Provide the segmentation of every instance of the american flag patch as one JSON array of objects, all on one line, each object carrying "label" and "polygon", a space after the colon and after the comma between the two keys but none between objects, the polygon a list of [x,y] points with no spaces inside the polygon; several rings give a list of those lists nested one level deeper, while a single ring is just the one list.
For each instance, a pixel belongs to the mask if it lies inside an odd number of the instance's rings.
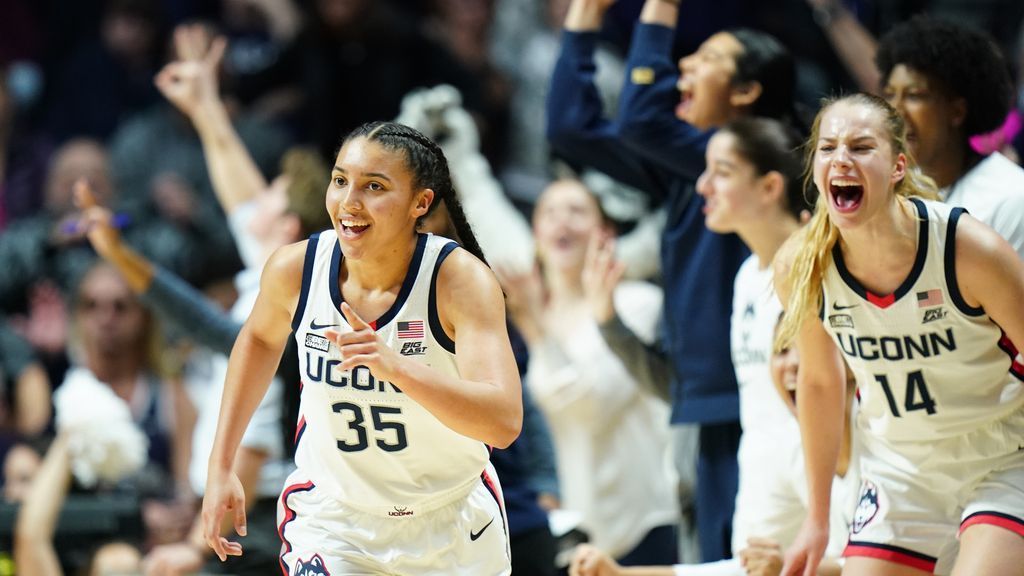
[{"label": "american flag patch", "polygon": [[927,290],[929,291],[918,292],[917,295],[918,307],[922,308],[941,305],[944,301],[941,289]]},{"label": "american flag patch", "polygon": [[421,320],[417,320],[413,321],[397,322],[397,334],[399,339],[422,339],[425,337],[424,322]]}]

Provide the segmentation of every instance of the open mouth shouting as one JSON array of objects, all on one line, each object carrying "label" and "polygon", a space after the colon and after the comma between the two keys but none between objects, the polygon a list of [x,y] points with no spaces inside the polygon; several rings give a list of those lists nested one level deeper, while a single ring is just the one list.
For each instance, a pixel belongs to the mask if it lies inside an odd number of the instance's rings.
[{"label": "open mouth shouting", "polygon": [[850,213],[856,211],[860,206],[863,196],[864,189],[862,184],[852,179],[846,178],[834,178],[829,183],[828,188],[829,198],[833,206],[841,213]]},{"label": "open mouth shouting", "polygon": [[675,112],[676,117],[681,119],[685,117],[692,105],[693,101],[693,91],[687,84],[686,86],[681,81],[678,86],[678,89],[680,93],[680,100],[676,107]]}]

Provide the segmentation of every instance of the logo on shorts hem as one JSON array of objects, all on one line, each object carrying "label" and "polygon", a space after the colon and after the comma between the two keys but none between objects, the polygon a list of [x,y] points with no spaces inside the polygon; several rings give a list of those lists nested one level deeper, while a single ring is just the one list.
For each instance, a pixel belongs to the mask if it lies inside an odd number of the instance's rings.
[{"label": "logo on shorts hem", "polygon": [[483,533],[494,521],[494,517],[492,517],[491,520],[478,531],[475,532],[471,530],[469,536],[471,541],[475,541],[480,538]]},{"label": "logo on shorts hem", "polygon": [[297,562],[293,572],[293,576],[331,576],[324,564],[322,557],[319,554],[315,554],[308,562],[301,561],[301,557]]},{"label": "logo on shorts hem", "polygon": [[863,480],[859,501],[856,509],[851,527],[851,532],[855,534],[860,532],[874,519],[878,512],[880,507],[877,487],[871,481]]},{"label": "logo on shorts hem", "polygon": [[414,511],[408,509],[408,507],[403,507],[393,506],[394,510],[388,511],[388,516],[397,517],[410,516],[414,514]]}]

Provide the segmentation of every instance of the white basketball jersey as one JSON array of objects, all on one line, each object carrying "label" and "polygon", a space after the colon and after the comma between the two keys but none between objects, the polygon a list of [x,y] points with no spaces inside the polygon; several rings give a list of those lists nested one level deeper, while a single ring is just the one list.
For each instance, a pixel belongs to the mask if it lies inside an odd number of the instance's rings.
[{"label": "white basketball jersey", "polygon": [[891,441],[925,441],[947,438],[969,432],[1024,407],[1024,394],[1020,380],[1024,375],[1014,347],[983,309],[969,307],[960,294],[955,275],[955,236],[957,223],[964,210],[938,203],[912,199],[920,220],[917,257],[909,275],[893,294],[881,297],[868,291],[846,269],[838,243],[833,251],[833,264],[828,268],[823,285],[822,321],[856,376],[861,406],[857,423],[863,430]]},{"label": "white basketball jersey", "polygon": [[[798,437],[798,425],[776,390],[771,379],[770,363],[772,354],[775,329],[783,309],[782,305],[772,287],[773,271],[771,265],[762,269],[757,255],[750,255],[736,274],[731,322],[731,352],[739,388],[740,404],[740,418],[743,431],[788,434],[796,432]],[[772,443],[773,439],[764,438],[765,442]]]},{"label": "white basketball jersey", "polygon": [[[342,297],[339,283],[342,255],[335,231],[327,230],[311,237],[307,248],[301,293],[293,322],[303,383],[296,439],[296,466],[336,499],[359,510],[391,516],[406,516],[421,512],[478,483],[489,457],[488,447],[449,428],[393,384],[376,378],[365,366],[342,372],[339,350],[322,335],[328,328],[344,332],[352,330],[340,311]],[[446,238],[421,234],[407,274],[393,307],[371,324],[387,345],[404,356],[456,376],[455,345],[441,328],[436,309],[435,286],[439,265],[457,245]]]}]

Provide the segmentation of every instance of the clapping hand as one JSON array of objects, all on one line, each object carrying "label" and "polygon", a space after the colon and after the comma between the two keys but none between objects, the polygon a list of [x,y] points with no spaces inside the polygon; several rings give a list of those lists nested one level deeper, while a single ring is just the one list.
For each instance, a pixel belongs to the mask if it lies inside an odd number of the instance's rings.
[{"label": "clapping hand", "polygon": [[626,270],[625,263],[615,259],[615,240],[596,234],[591,239],[587,252],[582,277],[584,293],[594,318],[600,324],[605,323],[615,316],[613,297],[615,288],[621,280]]}]

